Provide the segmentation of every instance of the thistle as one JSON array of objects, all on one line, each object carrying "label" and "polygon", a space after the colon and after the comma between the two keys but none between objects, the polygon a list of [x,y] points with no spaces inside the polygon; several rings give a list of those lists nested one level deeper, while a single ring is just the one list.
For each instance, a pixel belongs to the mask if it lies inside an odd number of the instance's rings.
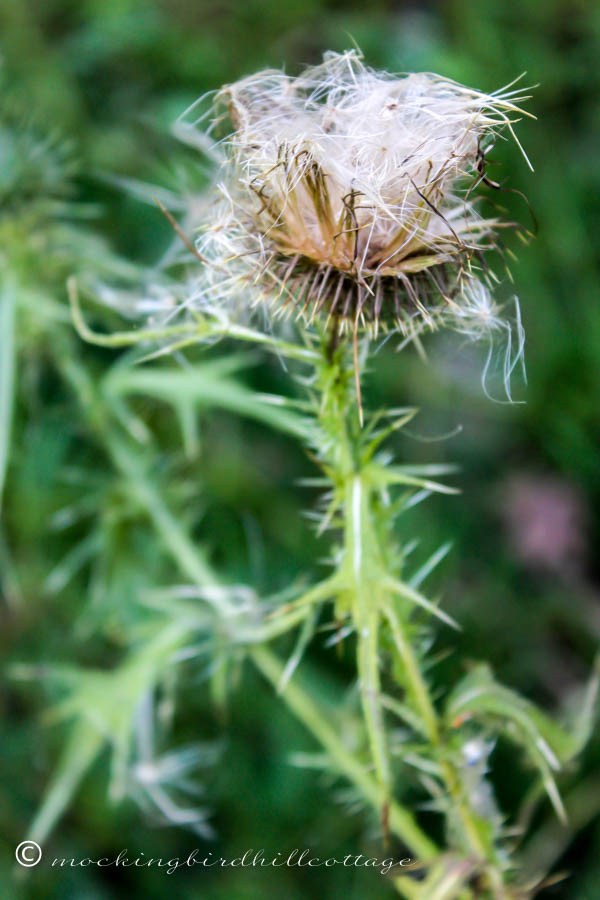
[{"label": "thistle", "polygon": [[198,240],[198,251],[212,266],[211,295],[220,301],[243,292],[245,302],[271,304],[277,312],[290,308],[309,322],[321,313],[340,328],[353,330],[395,326],[408,336],[442,321],[465,327],[466,318],[485,321],[486,311],[474,311],[468,297],[480,288],[472,283],[490,277],[483,256],[495,243],[498,230],[512,224],[481,214],[472,192],[485,177],[485,159],[498,134],[524,115],[518,104],[528,99],[522,91],[506,89],[487,95],[428,72],[397,77],[368,69],[355,51],[326,55],[324,62],[294,78],[277,71],[265,71],[225,87],[216,95],[212,131],[229,121],[229,133],[224,137],[220,210]]},{"label": "thistle", "polygon": [[[415,416],[415,409],[367,411],[363,421],[359,379],[371,337],[384,327],[418,343],[422,331],[446,325],[475,340],[503,333],[507,345],[505,381],[522,352],[523,336],[517,311],[517,354],[513,354],[512,331],[491,291],[495,276],[486,259],[487,250],[499,244],[498,232],[514,223],[483,217],[472,192],[479,183],[499,187],[486,176],[486,154],[503,128],[512,134],[526,96],[510,87],[489,96],[428,73],[395,77],[370,71],[355,52],[327,55],[323,64],[291,79],[280,72],[264,72],[221,89],[214,100],[211,140],[228,121],[223,138],[210,148],[221,164],[217,201],[209,194],[195,246],[177,223],[176,230],[203,265],[193,274],[185,302],[179,274],[159,285],[153,296],[166,301],[151,327],[113,335],[95,336],[83,322],[74,283],[70,287],[76,324],[85,338],[109,345],[160,342],[162,352],[225,335],[254,343],[309,368],[301,380],[307,396],[303,400],[238,394],[227,380],[231,359],[177,373],[159,369],[152,378],[123,366],[109,380],[109,393],[123,408],[125,395],[147,391],[180,407],[191,396],[253,416],[300,438],[322,470],[323,506],[317,516],[319,534],[333,532],[330,574],[307,590],[287,585],[285,593],[253,610],[251,627],[232,615],[226,592],[205,562],[198,563],[191,539],[146,490],[138,493],[183,575],[196,583],[218,622],[202,623],[219,656],[218,694],[225,692],[227,668],[244,653],[273,685],[324,748],[319,764],[350,780],[357,793],[378,812],[384,838],[398,837],[422,861],[426,879],[420,884],[400,875],[395,884],[406,900],[476,900],[525,900],[542,887],[544,872],[522,876],[515,860],[515,827],[508,827],[491,788],[489,759],[499,735],[514,743],[524,754],[560,819],[566,815],[555,778],[582,748],[589,735],[597,691],[596,679],[590,683],[577,724],[569,732],[496,680],[487,665],[474,667],[450,689],[431,689],[432,620],[455,626],[452,619],[422,593],[421,585],[447,551],[442,547],[414,572],[410,563],[411,544],[399,545],[394,528],[397,516],[435,491],[454,492],[436,479],[448,466],[397,466],[382,445]],[[361,713],[352,722],[363,741],[349,749],[317,701],[301,688],[294,673],[324,611],[333,607],[331,644],[353,636]],[[407,766],[428,796],[428,808],[444,819],[445,850],[431,839],[413,813],[395,795],[397,771]],[[244,311],[263,303],[277,314],[293,311],[302,322],[289,341],[243,324]],[[295,648],[285,666],[268,645],[272,640],[299,627]],[[176,624],[180,613],[169,605],[164,614]],[[186,654],[203,640],[193,633]],[[359,335],[363,336],[365,354],[358,354]]]}]

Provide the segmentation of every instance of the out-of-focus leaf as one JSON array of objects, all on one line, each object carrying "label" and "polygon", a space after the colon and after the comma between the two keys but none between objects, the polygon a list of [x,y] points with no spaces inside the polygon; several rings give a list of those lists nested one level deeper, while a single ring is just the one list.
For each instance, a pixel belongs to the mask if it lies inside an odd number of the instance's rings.
[{"label": "out-of-focus leaf", "polygon": [[104,741],[101,733],[87,721],[81,720],[74,727],[64,748],[59,762],[41,805],[29,829],[29,838],[43,845],[43,843],[70,802],[80,782],[97,757],[103,747]]},{"label": "out-of-focus leaf", "polygon": [[451,723],[467,718],[479,718],[485,721],[492,720],[506,736],[521,745],[534,765],[538,768],[548,794],[560,818],[565,819],[565,812],[552,773],[560,770],[561,766],[575,755],[580,748],[580,737],[569,732],[514,691],[497,683],[487,665],[479,665],[464,677],[449,697],[446,711]]},{"label": "out-of-focus leaf", "polygon": [[8,461],[13,401],[15,356],[15,335],[14,330],[16,303],[16,284],[10,276],[5,276],[0,287],[0,511],[2,506],[2,497]]},{"label": "out-of-focus leaf", "polygon": [[202,407],[218,407],[236,414],[256,419],[278,430],[298,436],[305,436],[307,427],[304,418],[285,407],[285,398],[260,398],[252,391],[227,376],[227,368],[240,366],[235,357],[230,360],[219,361],[220,365],[210,363],[180,370],[147,367],[133,368],[118,367],[111,372],[105,383],[108,393],[135,394],[159,398],[179,409],[187,403]]},{"label": "out-of-focus leaf", "polygon": [[[122,777],[126,759],[130,751],[137,706],[144,695],[151,690],[163,675],[168,661],[188,635],[178,624],[161,629],[155,637],[131,653],[122,665],[111,671],[84,670],[73,667],[64,670],[59,667],[56,673],[56,680],[68,689],[69,695],[53,709],[54,718],[74,719],[69,738],[30,831],[30,838],[42,844],[69,803],[80,782],[107,742],[113,750],[113,775]],[[48,675],[52,679],[54,674],[50,668]]]}]

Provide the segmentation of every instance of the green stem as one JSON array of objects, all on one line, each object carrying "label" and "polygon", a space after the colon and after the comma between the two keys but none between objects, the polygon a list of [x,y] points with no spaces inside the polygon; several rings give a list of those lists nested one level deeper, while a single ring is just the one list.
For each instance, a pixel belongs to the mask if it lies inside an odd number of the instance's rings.
[{"label": "green stem", "polygon": [[[387,798],[392,783],[380,693],[378,646],[381,618],[387,620],[403,669],[408,691],[420,716],[425,734],[432,748],[432,757],[439,761],[442,778],[460,821],[464,839],[464,852],[486,864],[488,882],[494,896],[500,898],[505,896],[503,875],[496,865],[495,853],[487,844],[465,794],[459,773],[450,761],[438,715],[407,628],[387,595],[385,587],[389,552],[377,527],[376,488],[369,477],[368,462],[363,462],[360,433],[353,433],[351,424],[355,416],[351,388],[342,371],[343,346],[338,352],[339,373],[336,378],[330,376],[322,382],[323,397],[320,406],[320,425],[328,435],[332,449],[325,460],[328,472],[342,499],[344,526],[343,560],[340,567],[351,599],[351,612],[357,635],[357,661],[365,723],[381,796]],[[327,359],[330,373],[337,363]]]},{"label": "green stem", "polygon": [[370,515],[368,504],[368,493],[358,474],[352,474],[347,480],[345,495],[345,551],[348,579],[352,597],[352,613],[357,634],[357,666],[364,716],[377,778],[384,791],[386,802],[391,789],[391,773],[380,698],[381,690],[378,655],[379,614],[372,595],[379,590],[378,585],[369,582],[367,560],[371,557],[374,548],[371,540],[372,524],[364,519]]},{"label": "green stem", "polygon": [[459,814],[465,834],[471,849],[481,860],[488,856],[487,850],[478,830],[476,820],[465,799],[460,780],[452,765],[445,758],[443,742],[438,719],[427,685],[419,666],[417,657],[394,609],[389,605],[385,611],[397,649],[402,660],[406,677],[431,743],[437,750],[441,759],[441,771],[449,794],[452,799]]},{"label": "green stem", "polygon": [[392,606],[386,606],[385,614],[390,626],[393,638],[403,664],[407,680],[410,685],[417,707],[421,715],[426,730],[431,743],[438,745],[440,741],[440,735],[438,719],[427,685],[419,667],[417,657],[395,611]]},{"label": "green stem", "polygon": [[[384,794],[379,784],[365,770],[364,765],[346,750],[342,742],[319,708],[299,685],[297,678],[288,682],[281,695],[293,713],[317,739],[327,752],[338,770],[354,784],[369,803],[376,809],[380,809],[384,800]],[[411,850],[422,860],[435,858],[440,851],[421,829],[411,814],[397,803],[392,801],[389,806],[389,822],[391,830],[409,846]],[[256,666],[275,688],[279,687],[284,668],[275,655],[266,646],[258,645],[250,648],[249,654]]]},{"label": "green stem", "polygon": [[80,336],[88,342],[100,346],[115,348],[137,345],[142,341],[152,341],[163,342],[167,338],[179,338],[186,343],[195,343],[214,337],[227,337],[260,345],[274,353],[313,364],[318,363],[319,357],[317,353],[308,347],[283,341],[273,336],[265,334],[249,327],[231,322],[198,317],[195,322],[153,329],[137,330],[103,334],[93,331],[87,324],[83,316],[80,304],[76,279],[72,276],[68,281],[68,291],[74,325]]}]

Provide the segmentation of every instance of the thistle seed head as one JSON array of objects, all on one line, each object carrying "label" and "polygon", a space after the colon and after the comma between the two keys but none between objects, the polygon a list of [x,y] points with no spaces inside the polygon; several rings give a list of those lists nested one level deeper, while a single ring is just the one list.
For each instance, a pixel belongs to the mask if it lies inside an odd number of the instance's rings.
[{"label": "thistle seed head", "polygon": [[[216,97],[217,122],[229,121],[232,127],[222,143],[224,154],[221,202],[211,224],[204,229],[196,246],[203,259],[209,262],[208,288],[212,301],[242,294],[253,303],[270,302],[277,312],[292,309],[310,321],[318,314],[333,318],[341,329],[395,325],[408,335],[456,316],[461,331],[474,316],[477,304],[461,305],[474,292],[464,285],[485,276],[483,252],[494,245],[494,235],[506,222],[481,216],[471,195],[475,185],[485,177],[485,154],[501,130],[510,130],[521,115],[522,92],[508,89],[488,95],[427,72],[396,77],[367,68],[354,50],[343,54],[327,54],[323,63],[293,78],[279,71],[264,71],[223,88]],[[480,330],[485,324],[482,319],[473,327]]]}]

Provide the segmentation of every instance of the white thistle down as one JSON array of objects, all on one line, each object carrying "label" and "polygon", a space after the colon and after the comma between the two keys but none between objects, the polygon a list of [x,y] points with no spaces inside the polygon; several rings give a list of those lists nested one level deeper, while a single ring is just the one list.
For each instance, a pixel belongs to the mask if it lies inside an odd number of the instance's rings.
[{"label": "white thistle down", "polygon": [[195,299],[214,306],[235,297],[246,305],[268,302],[277,310],[294,309],[310,321],[317,313],[330,317],[343,329],[395,324],[408,336],[436,323],[455,324],[465,333],[468,321],[473,338],[499,323],[496,314],[489,320],[489,308],[473,302],[480,288],[464,287],[485,276],[482,252],[494,245],[494,232],[510,223],[481,216],[471,195],[476,183],[485,178],[485,152],[502,129],[510,130],[523,113],[518,104],[527,98],[519,91],[506,89],[492,94],[481,93],[428,72],[397,77],[368,69],[354,50],[341,54],[327,54],[323,63],[293,78],[279,71],[264,71],[225,87],[218,93],[214,109],[223,111],[211,129],[227,118],[234,127],[220,145],[224,155],[220,188],[221,200],[202,230],[196,246],[206,265]]}]

